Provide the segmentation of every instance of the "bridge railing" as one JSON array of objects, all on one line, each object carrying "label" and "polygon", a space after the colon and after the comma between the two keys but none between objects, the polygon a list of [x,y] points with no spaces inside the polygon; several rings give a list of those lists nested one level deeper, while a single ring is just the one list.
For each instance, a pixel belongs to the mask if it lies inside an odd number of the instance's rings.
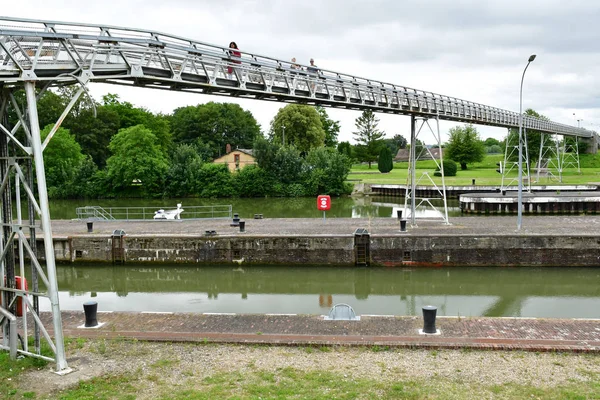
[{"label": "bridge railing", "polygon": [[[140,86],[215,94],[246,96],[268,100],[283,100],[355,109],[364,109],[401,114],[413,114],[451,120],[512,128],[519,127],[519,113],[452,97],[320,68],[318,74],[311,74],[303,64],[303,70],[294,69],[292,61],[286,61],[241,50],[241,57],[232,57],[228,48],[213,45],[173,35],[146,30],[99,25],[0,17],[0,80],[16,79],[71,80],[87,71],[87,79],[127,85],[133,80]],[[584,137],[591,137],[595,134],[588,130],[524,115],[523,127],[545,132]]]}]

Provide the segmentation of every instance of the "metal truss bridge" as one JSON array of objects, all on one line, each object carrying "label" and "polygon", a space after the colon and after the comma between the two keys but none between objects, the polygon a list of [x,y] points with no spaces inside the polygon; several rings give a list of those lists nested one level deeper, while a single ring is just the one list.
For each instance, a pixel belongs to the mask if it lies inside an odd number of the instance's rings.
[{"label": "metal truss bridge", "polygon": [[[411,190],[406,191],[412,202],[411,210],[413,225],[415,216],[415,145],[418,132],[426,126],[432,130],[429,119],[438,121],[436,138],[440,146],[440,163],[442,163],[439,119],[445,120],[518,129],[520,115],[514,112],[438,94],[322,69],[315,72],[282,60],[250,53],[230,54],[229,49],[158,32],[109,26],[0,17],[0,170],[1,228],[0,255],[0,323],[3,335],[0,349],[10,350],[11,358],[21,354],[55,361],[57,373],[69,372],[63,341],[51,223],[43,158],[43,150],[78,99],[86,93],[89,82],[98,82],[197,93],[363,110],[411,116]],[[36,100],[50,87],[78,84],[79,88],[45,140],[41,140]],[[523,127],[545,133],[587,138],[594,138],[595,132],[524,115]],[[43,325],[38,314],[40,297],[48,298],[53,313],[52,332]],[[43,336],[54,353],[54,358],[42,355],[40,341]],[[17,318],[22,315],[23,339],[20,350],[17,344]],[[26,257],[31,278],[30,287],[24,287],[18,276],[25,277]],[[15,90],[25,90],[26,105],[16,101]],[[38,231],[43,234],[43,249],[36,249]],[[19,118],[14,127],[9,124],[8,114]],[[28,332],[27,318],[32,318],[34,328]],[[28,339],[29,333],[34,338],[30,345]]]},{"label": "metal truss bridge", "polygon": [[[24,81],[52,82],[56,84],[99,82],[267,100],[304,103],[358,110],[370,109],[378,112],[429,117],[461,122],[511,128],[519,128],[519,113],[434,93],[322,69],[315,74],[296,69],[291,62],[244,52],[238,57],[231,56],[228,49],[185,38],[152,31],[108,26],[0,17],[0,81],[8,86],[21,85]],[[592,137],[591,131],[567,125],[525,116],[523,127],[548,133],[584,137]]]}]

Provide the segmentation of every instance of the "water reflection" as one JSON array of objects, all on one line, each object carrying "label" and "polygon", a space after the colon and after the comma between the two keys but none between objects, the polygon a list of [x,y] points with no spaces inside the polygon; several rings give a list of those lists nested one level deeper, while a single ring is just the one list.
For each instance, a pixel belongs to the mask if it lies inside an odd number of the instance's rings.
[{"label": "water reflection", "polygon": [[[482,316],[565,317],[600,318],[600,270],[592,268],[507,268],[389,269],[313,267],[206,267],[172,266],[159,267],[99,266],[82,265],[78,266],[59,266],[57,271],[61,308],[81,310],[83,303],[93,297],[99,304],[100,311],[156,311],[197,312],[326,314],[331,306],[338,303],[348,303],[360,314],[420,315],[422,307],[429,304],[437,306],[439,315]],[[41,302],[42,307],[49,308],[48,304]]]}]

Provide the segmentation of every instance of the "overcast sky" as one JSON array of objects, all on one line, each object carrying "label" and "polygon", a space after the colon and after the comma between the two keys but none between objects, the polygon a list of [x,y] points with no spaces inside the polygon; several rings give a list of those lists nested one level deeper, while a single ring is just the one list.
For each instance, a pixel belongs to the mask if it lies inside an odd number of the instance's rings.
[{"label": "overcast sky", "polygon": [[[305,65],[312,56],[319,67],[447,95],[515,111],[519,111],[519,88],[521,76],[530,54],[538,54],[526,74],[523,95],[523,108],[532,108],[554,121],[574,125],[581,119],[580,126],[600,132],[600,1],[594,0],[453,0],[323,0],[319,1],[303,0],[105,0],[93,2],[66,0],[3,1],[0,13],[5,16],[114,25],[152,30],[224,46],[234,39],[241,50],[287,60],[293,57]],[[155,112],[171,113],[177,107],[215,101],[230,101],[224,97],[95,84],[91,90],[96,99],[108,92],[119,94],[122,99]],[[245,109],[250,110],[267,134],[272,119],[283,104],[251,100],[235,100]],[[379,114],[381,128],[389,138],[398,133],[410,138],[409,117]],[[328,109],[329,116],[341,123],[340,140],[352,141],[355,120],[361,113],[356,111]],[[478,126],[482,138],[493,137],[500,139],[506,134],[506,129]],[[441,126],[443,138],[456,123],[443,122]],[[423,137],[428,144],[434,142],[428,137]]]}]

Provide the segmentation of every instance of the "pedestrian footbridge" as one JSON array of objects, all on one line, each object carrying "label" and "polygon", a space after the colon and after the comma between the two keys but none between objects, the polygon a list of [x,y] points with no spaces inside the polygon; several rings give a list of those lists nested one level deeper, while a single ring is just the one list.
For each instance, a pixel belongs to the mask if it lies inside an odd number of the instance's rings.
[{"label": "pedestrian footbridge", "polygon": [[[350,109],[438,118],[446,120],[511,128],[519,127],[519,113],[439,94],[323,69],[311,74],[305,69],[295,69],[295,64],[275,58],[244,52],[238,57],[230,54],[229,49],[195,40],[149,30],[97,25],[0,17],[0,81],[7,87],[19,86],[28,81],[59,85],[78,83],[97,82],[274,101],[303,103]],[[592,131],[525,115],[524,127],[548,133],[591,138]]]}]

